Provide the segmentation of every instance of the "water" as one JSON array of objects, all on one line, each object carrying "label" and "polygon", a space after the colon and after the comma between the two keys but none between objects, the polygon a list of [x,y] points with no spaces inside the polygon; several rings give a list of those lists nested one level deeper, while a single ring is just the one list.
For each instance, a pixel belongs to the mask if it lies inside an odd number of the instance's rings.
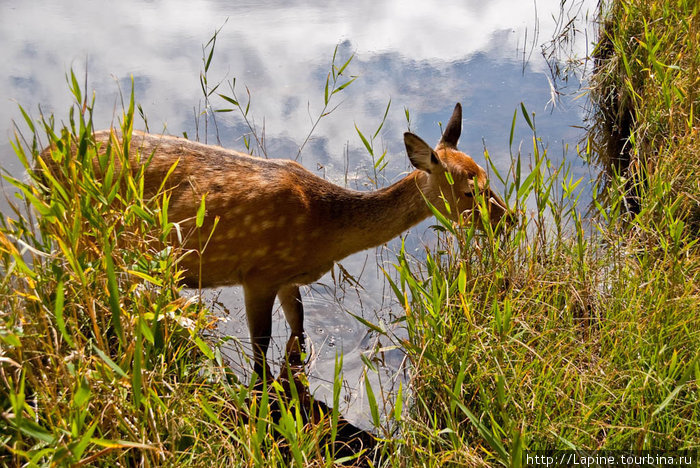
[{"label": "water", "polygon": [[[73,68],[96,93],[96,127],[108,127],[120,110],[119,88],[127,94],[133,77],[137,101],[142,105],[151,132],[183,133],[241,151],[248,128],[237,113],[218,113],[205,132],[204,119],[195,115],[203,109],[200,79],[203,46],[222,25],[208,77],[210,85],[223,80],[219,92],[231,94],[226,82],[236,77],[238,97],[245,97],[246,85],[252,96],[250,119],[260,135],[263,131],[270,157],[294,158],[323,105],[323,88],[336,45],[338,65],[355,55],[345,74],[359,77],[351,86],[334,96],[331,106],[340,105],[334,112],[322,119],[299,158],[307,168],[336,183],[359,189],[371,189],[372,163],[355,130],[355,124],[366,136],[374,133],[391,99],[386,121],[374,144],[380,153],[387,148],[389,163],[378,183],[383,186],[398,179],[409,167],[401,137],[407,126],[405,108],[411,112],[410,129],[433,145],[441,135],[437,122],[446,122],[457,100],[465,107],[460,148],[483,166],[484,144],[501,172],[509,168],[509,138],[513,113],[521,103],[537,115],[537,131],[555,156],[581,139],[585,99],[577,99],[578,80],[573,76],[567,94],[555,100],[547,66],[539,47],[553,37],[568,17],[594,11],[595,1],[569,2],[562,22],[559,0],[524,2],[520,0],[415,2],[331,1],[317,5],[301,1],[231,2],[217,1],[131,1],[115,2],[65,2],[5,1],[0,3],[0,125],[4,130],[0,142],[0,164],[15,176],[21,172],[8,143],[14,132],[12,121],[22,122],[16,101],[37,117],[37,106],[65,121],[70,100],[65,74]],[[351,420],[368,421],[360,353],[392,344],[373,335],[348,312],[387,326],[401,313],[384,279],[380,266],[390,271],[397,242],[386,248],[359,253],[340,263],[362,285],[362,290],[343,280],[340,268],[305,289],[306,328],[316,352],[310,372],[311,388],[321,397],[330,395],[335,354],[344,351],[345,399],[342,410]],[[228,317],[220,332],[248,341],[239,287],[207,292],[209,300],[217,299],[218,314]],[[374,385],[388,392],[402,373],[403,354],[395,348],[383,352],[379,375],[369,372]],[[427,222],[411,230],[406,239],[409,252],[418,254],[432,238]],[[278,358],[287,338],[286,324],[277,311],[271,357]],[[519,117],[513,144],[528,156],[532,136],[523,119]],[[571,55],[584,58],[590,36],[578,33]],[[239,370],[247,369],[230,345],[226,352]],[[213,100],[214,107],[229,107],[223,100]],[[584,167],[576,167],[577,176],[586,176]]]}]

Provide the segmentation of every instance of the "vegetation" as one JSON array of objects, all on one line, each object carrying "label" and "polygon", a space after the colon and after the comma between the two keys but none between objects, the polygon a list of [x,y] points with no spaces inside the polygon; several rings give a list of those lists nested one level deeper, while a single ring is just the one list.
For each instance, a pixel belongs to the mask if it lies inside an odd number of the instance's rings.
[{"label": "vegetation", "polygon": [[[477,229],[477,216],[457,226],[436,214],[441,230],[439,249],[416,261],[402,252],[395,263],[401,279],[391,285],[404,308],[407,338],[400,342],[410,358],[412,376],[386,415],[380,415],[377,391],[368,392],[378,440],[375,449],[350,455],[338,448],[339,414],[327,408],[310,418],[295,386],[272,385],[259,390],[239,381],[226,370],[216,346],[203,339],[213,320],[199,302],[179,296],[177,259],[183,254],[164,242],[176,227],[167,219],[168,193],[144,200],[141,169],[128,167],[127,147],[134,117],[133,93],[120,121],[125,143],[113,142],[94,165],[98,151],[92,138],[92,107],[71,74],[69,81],[75,100],[65,127],[56,130],[53,118],[25,119],[30,134],[17,136],[13,147],[30,175],[29,183],[5,176],[18,190],[19,202],[0,228],[0,406],[0,462],[9,465],[96,465],[327,466],[338,462],[380,466],[428,466],[521,465],[524,453],[543,449],[698,450],[700,446],[700,250],[697,225],[698,200],[697,153],[698,7],[691,1],[618,0],[611,6],[599,50],[593,97],[601,117],[580,156],[601,162],[607,173],[595,191],[589,218],[579,204],[582,180],[574,180],[567,162],[554,164],[536,132],[535,117],[522,106],[512,119],[525,118],[533,133],[530,161],[516,152],[509,173],[491,172],[505,184],[507,201],[520,215],[516,225]],[[617,166],[606,152],[615,143],[603,137],[621,124],[629,116],[623,147],[630,164]],[[345,85],[338,80],[349,61],[331,68],[324,102]],[[37,160],[43,133],[51,146],[51,176]],[[222,97],[247,116],[248,109],[233,96]],[[202,82],[208,99],[217,86]],[[373,145],[357,130],[369,151]],[[334,376],[338,390],[341,364]]]},{"label": "vegetation", "polygon": [[688,213],[687,219],[696,231],[700,228],[700,193],[698,166],[697,162],[700,158],[700,146],[698,142],[697,111],[700,83],[700,20],[698,3],[691,0],[646,2],[626,0],[612,2],[609,13],[603,22],[600,40],[594,53],[595,65],[591,98],[599,113],[591,130],[598,160],[605,170],[605,180],[613,180],[616,176],[626,180],[630,209],[636,213],[641,209],[641,198],[658,177],[669,182],[672,195],[681,195],[680,209]]},{"label": "vegetation", "polygon": [[597,64],[592,93],[597,112],[589,143],[580,156],[599,161],[605,170],[594,196],[590,224],[581,217],[576,186],[564,164],[554,168],[536,134],[533,140],[533,172],[522,181],[519,154],[506,184],[509,201],[525,213],[528,196],[536,205],[515,229],[500,237],[487,230],[482,238],[442,223],[449,232],[443,250],[428,254],[425,264],[416,269],[399,257],[400,284],[396,285],[398,297],[405,297],[408,340],[405,344],[414,365],[412,408],[402,416],[400,436],[391,442],[405,465],[467,465],[498,462],[518,466],[523,452],[550,449],[697,450],[700,445],[700,314],[700,255],[697,220],[700,201],[697,105],[700,63],[698,2],[619,0],[610,5],[596,54]]},{"label": "vegetation", "polygon": [[[554,168],[535,133],[533,140],[533,171],[524,181],[520,177],[521,160],[518,154],[506,185],[510,203],[526,215],[519,226],[502,236],[487,231],[481,237],[443,223],[447,236],[442,250],[428,254],[425,264],[416,269],[402,256],[397,266],[402,276],[396,295],[406,298],[407,349],[414,365],[412,405],[402,416],[399,435],[393,442],[396,465],[491,464],[520,465],[523,453],[548,449],[697,450],[700,445],[700,250],[698,242],[700,198],[697,106],[700,63],[700,19],[698,2],[619,0],[609,5],[602,30],[591,94],[595,107],[594,124],[582,157],[597,162],[605,169],[594,194],[590,222],[581,218],[577,188],[564,163]],[[537,208],[528,212],[524,201],[529,197]]]},{"label": "vegetation", "polygon": [[[131,171],[127,154],[134,115],[133,95],[120,123],[125,142],[114,141],[93,166],[98,150],[92,138],[92,104],[83,99],[75,78],[71,79],[76,105],[71,110],[68,126],[55,133],[52,119],[42,119],[40,128],[27,116],[26,122],[33,134],[27,141],[18,137],[13,147],[30,175],[30,184],[8,177],[30,210],[16,209],[0,230],[0,263],[3,273],[0,294],[2,303],[0,381],[2,410],[0,459],[4,465],[94,465],[149,466],[214,463],[223,466],[287,464],[293,458],[300,466],[334,453],[333,440],[338,429],[338,414],[331,412],[316,419],[316,428],[307,432],[299,402],[276,398],[285,391],[277,384],[256,398],[251,385],[245,386],[225,371],[220,354],[201,338],[213,321],[197,301],[179,296],[177,259],[181,254],[164,243],[175,226],[167,220],[168,193],[161,193],[152,199],[143,198],[143,168]],[[37,159],[40,131],[45,132],[51,145],[50,170]]]}]

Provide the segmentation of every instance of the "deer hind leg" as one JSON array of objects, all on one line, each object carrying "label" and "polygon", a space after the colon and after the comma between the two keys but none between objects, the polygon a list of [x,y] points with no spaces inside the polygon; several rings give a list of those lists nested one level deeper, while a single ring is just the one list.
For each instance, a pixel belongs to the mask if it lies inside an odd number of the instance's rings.
[{"label": "deer hind leg", "polygon": [[290,363],[296,363],[301,359],[301,354],[304,350],[304,344],[303,323],[304,315],[302,302],[299,287],[295,285],[288,285],[281,288],[278,293],[279,298],[287,321],[291,329],[291,335],[286,348],[287,358]]},{"label": "deer hind leg", "polygon": [[263,371],[266,371],[267,378],[271,379],[269,366],[267,366],[265,359],[271,336],[272,310],[276,293],[276,291],[263,288],[259,289],[244,285],[244,293],[246,312],[253,351],[254,369],[260,379],[263,377]]}]

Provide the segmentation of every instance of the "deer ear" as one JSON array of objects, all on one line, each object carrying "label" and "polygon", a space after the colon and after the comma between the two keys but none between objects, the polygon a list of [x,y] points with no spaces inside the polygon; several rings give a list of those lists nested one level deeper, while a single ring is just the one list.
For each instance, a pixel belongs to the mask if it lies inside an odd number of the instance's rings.
[{"label": "deer ear", "polygon": [[428,173],[431,173],[442,166],[435,151],[424,141],[413,133],[407,132],[404,135],[404,142],[408,156],[413,166]]},{"label": "deer ear", "polygon": [[461,134],[462,124],[462,108],[460,103],[457,103],[455,107],[452,115],[446,127],[438,146],[441,145],[452,148],[456,148]]}]

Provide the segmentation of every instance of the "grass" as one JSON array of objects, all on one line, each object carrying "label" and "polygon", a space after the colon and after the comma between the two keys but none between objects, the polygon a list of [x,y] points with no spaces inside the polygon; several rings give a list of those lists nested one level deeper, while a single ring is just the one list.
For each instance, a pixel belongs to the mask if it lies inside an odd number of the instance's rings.
[{"label": "grass", "polygon": [[[122,466],[201,465],[214,461],[215,465],[286,466],[292,458],[303,466],[333,453],[339,415],[331,411],[317,418],[313,430],[306,431],[306,417],[297,399],[286,403],[279,383],[259,395],[225,370],[219,352],[201,337],[214,324],[197,300],[187,300],[179,295],[177,258],[181,255],[164,242],[175,226],[167,220],[168,193],[162,192],[147,200],[143,195],[143,170],[129,168],[127,152],[134,114],[133,94],[120,124],[126,142],[114,141],[95,165],[97,149],[92,136],[92,104],[85,100],[72,74],[70,81],[76,104],[71,110],[67,126],[55,133],[52,118],[40,118],[40,126],[27,116],[31,137],[25,140],[20,134],[13,145],[29,176],[29,183],[5,176],[18,190],[24,209],[16,203],[13,216],[5,219],[0,235],[0,266],[4,276],[0,285],[1,317],[0,403],[2,407],[0,459],[4,465],[118,465]],[[52,148],[48,167],[38,165],[39,133],[45,133]]]},{"label": "grass", "polygon": [[[697,2],[620,0],[609,5],[596,55],[597,64],[591,93],[596,112],[588,144],[581,157],[598,162],[604,170],[595,191],[590,220],[583,220],[576,185],[564,164],[555,168],[533,129],[533,181],[520,181],[521,160],[518,154],[506,182],[510,203],[525,211],[528,196],[536,208],[512,231],[499,235],[472,236],[472,231],[457,230],[445,237],[443,247],[417,267],[400,256],[397,267],[402,276],[395,293],[405,305],[409,338],[404,344],[414,365],[412,406],[402,419],[400,437],[393,441],[399,466],[498,464],[520,466],[524,452],[558,449],[597,450],[697,450],[700,446],[700,286],[698,151],[697,91],[700,62]],[[523,117],[531,124],[533,120],[523,109]]]},{"label": "grass", "polygon": [[[391,285],[404,310],[405,338],[400,341],[411,363],[411,378],[386,414],[381,414],[379,389],[367,393],[378,440],[377,448],[356,459],[338,450],[339,416],[336,409],[309,417],[295,387],[276,383],[257,392],[226,370],[216,345],[202,338],[213,324],[202,304],[179,295],[177,252],[164,242],[176,227],[167,220],[168,193],[144,199],[141,169],[128,167],[125,143],[114,142],[95,165],[97,149],[92,138],[92,107],[71,73],[68,79],[75,101],[64,126],[56,130],[53,117],[25,118],[26,133],[17,135],[13,147],[29,174],[28,182],[6,177],[18,190],[18,199],[0,229],[0,405],[0,462],[8,466],[91,465],[330,466],[338,462],[379,466],[522,466],[524,454],[550,449],[700,450],[700,253],[697,224],[698,187],[697,154],[698,7],[691,2],[620,0],[611,4],[598,51],[592,96],[599,116],[581,156],[600,163],[604,176],[595,190],[591,210],[579,205],[582,181],[574,178],[566,161],[554,163],[536,130],[535,117],[522,106],[513,117],[525,119],[532,129],[531,160],[516,152],[509,172],[491,171],[505,184],[507,202],[521,214],[517,225],[479,231],[471,221],[457,226],[438,216],[439,246],[419,261],[401,252],[395,262],[400,279]],[[219,95],[203,74],[207,114],[217,94],[246,118],[250,109],[234,96]],[[334,59],[324,95],[324,114],[335,91],[345,85]],[[357,131],[373,158],[376,182],[385,154],[374,158],[374,134]],[[132,131],[135,104],[132,95],[119,123],[125,136]],[[52,144],[50,177],[36,166],[40,148]],[[215,40],[205,48],[205,72],[211,62]],[[337,400],[342,368],[339,362],[335,376]]]},{"label": "grass", "polygon": [[[576,190],[571,191],[571,180],[564,165],[538,173],[531,185],[511,186],[520,207],[528,195],[561,217],[553,216],[553,224],[538,223],[539,212],[530,214],[529,223],[541,226],[530,232],[524,222],[504,235],[446,235],[441,251],[427,254],[426,263],[417,268],[403,257],[399,258],[400,283],[395,285],[397,297],[404,298],[409,339],[404,343],[415,370],[411,384],[415,401],[402,423],[401,440],[393,442],[405,458],[396,465],[420,463],[434,467],[446,462],[464,466],[479,462],[518,466],[525,452],[559,449],[596,450],[697,450],[700,440],[700,407],[698,403],[698,379],[700,375],[700,290],[700,257],[695,235],[687,228],[673,228],[683,222],[668,208],[667,223],[647,224],[639,217],[622,227],[622,217],[601,206],[600,219],[609,218],[610,223],[596,224],[596,232],[586,233],[576,206]],[[548,162],[545,149],[532,149]],[[652,193],[644,201],[657,204]]]},{"label": "grass", "polygon": [[700,154],[698,142],[697,114],[700,80],[700,45],[699,6],[695,1],[648,1],[620,0],[612,3],[608,14],[602,25],[601,37],[594,53],[596,67],[591,96],[600,118],[595,119],[592,131],[598,159],[609,179],[618,175],[627,180],[628,202],[636,213],[640,209],[638,197],[655,182],[647,180],[658,176],[670,182],[673,194],[683,195],[682,209],[690,214],[687,219],[700,230],[700,188],[697,183],[699,173],[696,162]]}]

